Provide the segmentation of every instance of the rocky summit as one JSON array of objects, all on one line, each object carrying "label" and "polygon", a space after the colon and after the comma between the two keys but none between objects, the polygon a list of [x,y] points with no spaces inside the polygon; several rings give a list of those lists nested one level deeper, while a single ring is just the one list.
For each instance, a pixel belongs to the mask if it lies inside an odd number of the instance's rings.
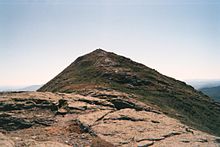
[{"label": "rocky summit", "polygon": [[218,138],[203,132],[194,129],[181,123],[179,120],[169,117],[158,110],[150,106],[136,100],[133,95],[128,94],[111,90],[92,90],[82,95],[76,94],[71,94],[44,92],[28,92],[0,93],[0,106],[1,110],[0,115],[0,146],[9,147],[68,147],[72,146],[77,147],[89,146],[96,147],[111,147],[115,146],[130,147],[140,147],[153,146],[157,147],[166,146],[172,147],[202,146],[217,147]]},{"label": "rocky summit", "polygon": [[7,147],[66,147],[70,146],[77,147],[112,147],[116,146],[129,147],[145,147],[149,146],[160,147],[189,147],[193,146],[210,147],[218,147],[220,142],[220,123],[220,103],[213,101],[212,99],[183,82],[174,79],[161,74],[155,70],[125,57],[99,49],[80,57],[71,64],[53,79],[43,86],[36,92],[4,92],[0,93],[0,146]]},{"label": "rocky summit", "polygon": [[220,103],[216,102],[212,99],[183,82],[174,79],[161,74],[155,70],[144,65],[133,61],[130,59],[101,49],[97,49],[89,54],[79,57],[63,71],[37,91],[43,92],[57,92],[70,93],[74,92],[79,94],[89,90],[102,89],[112,89],[117,91],[135,95],[137,100],[149,105],[156,107],[169,116],[179,120],[185,124],[205,132],[220,136]]}]

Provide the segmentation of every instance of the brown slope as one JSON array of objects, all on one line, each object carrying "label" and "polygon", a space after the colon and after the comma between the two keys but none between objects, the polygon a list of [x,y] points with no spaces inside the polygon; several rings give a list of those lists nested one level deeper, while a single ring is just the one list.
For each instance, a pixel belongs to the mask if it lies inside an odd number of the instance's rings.
[{"label": "brown slope", "polygon": [[124,92],[137,95],[139,100],[149,104],[156,105],[169,115],[178,119],[187,124],[216,135],[220,135],[220,107],[219,103],[214,102],[208,97],[202,93],[197,91],[192,87],[182,82],[161,74],[155,70],[145,66],[145,65],[137,63],[127,58],[99,49],[84,56],[81,56],[57,76],[37,91],[64,92],[68,93],[71,92],[81,92],[88,91],[88,89],[98,89],[102,88],[113,89]]}]

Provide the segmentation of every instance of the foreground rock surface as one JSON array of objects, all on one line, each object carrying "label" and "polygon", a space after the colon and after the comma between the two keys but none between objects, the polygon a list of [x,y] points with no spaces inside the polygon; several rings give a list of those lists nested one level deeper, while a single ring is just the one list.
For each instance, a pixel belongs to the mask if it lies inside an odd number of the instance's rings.
[{"label": "foreground rock surface", "polygon": [[200,131],[195,130],[181,123],[177,120],[169,117],[159,111],[152,106],[148,106],[132,98],[133,96],[115,91],[103,90],[93,90],[82,95],[76,94],[50,93],[48,92],[28,92],[0,93],[0,146],[11,147],[46,147],[91,146],[95,147],[102,146],[108,147],[115,146],[141,147],[148,146],[153,146],[157,147],[166,146],[172,147],[173,146],[181,146],[185,147],[190,146],[202,146],[217,147],[218,143],[217,138]]}]

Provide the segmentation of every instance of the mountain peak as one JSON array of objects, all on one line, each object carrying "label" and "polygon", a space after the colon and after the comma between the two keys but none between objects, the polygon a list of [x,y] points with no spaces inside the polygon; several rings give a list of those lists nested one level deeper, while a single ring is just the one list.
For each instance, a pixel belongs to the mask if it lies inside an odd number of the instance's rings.
[{"label": "mountain peak", "polygon": [[199,129],[205,131],[220,135],[220,130],[219,126],[220,118],[220,104],[213,103],[212,99],[183,82],[174,79],[161,74],[155,70],[144,65],[131,60],[130,59],[102,49],[97,49],[86,55],[80,57],[53,79],[38,90],[42,92],[48,91],[49,92],[59,92],[70,93],[74,92],[81,93],[87,92],[93,90],[107,89],[108,90],[114,90],[136,95],[137,99],[144,102],[158,107],[171,116],[179,119],[183,122]]},{"label": "mountain peak", "polygon": [[97,49],[96,49],[92,52],[95,53],[106,53],[108,52],[103,49],[99,48]]},{"label": "mountain peak", "polygon": [[108,52],[103,49],[97,48],[99,49],[96,49],[90,53],[86,55],[102,56],[104,56],[111,53],[109,52]]},{"label": "mountain peak", "polygon": [[76,59],[77,60],[73,62],[72,65],[73,66],[77,64],[81,66],[81,68],[85,68],[86,66],[95,67],[112,67],[119,64],[119,60],[121,56],[118,55],[111,52],[109,52],[99,48],[91,52]]}]

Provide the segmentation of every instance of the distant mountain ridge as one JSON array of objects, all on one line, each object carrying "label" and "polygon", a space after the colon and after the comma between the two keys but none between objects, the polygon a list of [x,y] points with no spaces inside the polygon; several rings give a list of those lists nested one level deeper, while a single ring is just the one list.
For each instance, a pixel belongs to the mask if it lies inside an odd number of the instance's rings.
[{"label": "distant mountain ridge", "polygon": [[19,86],[15,87],[11,86],[0,87],[0,92],[7,91],[35,91],[41,87],[43,85],[31,85],[29,86],[23,87]]},{"label": "distant mountain ridge", "polygon": [[21,88],[20,86],[0,86],[0,91],[9,91]]},{"label": "distant mountain ridge", "polygon": [[25,87],[17,90],[21,91],[35,91],[41,87],[43,85],[32,85]]},{"label": "distant mountain ridge", "polygon": [[200,89],[202,92],[206,94],[212,98],[213,98],[217,101],[220,102],[220,86],[215,86],[217,87],[212,87],[204,88]]},{"label": "distant mountain ridge", "polygon": [[155,70],[144,65],[133,61],[131,59],[109,52],[107,52],[101,49],[98,49],[88,54],[78,58],[58,75],[38,90],[41,92],[58,92],[71,93],[73,92],[83,94],[87,93],[89,91],[97,89],[104,89],[106,90],[111,89],[130,94],[135,95],[136,99],[150,105],[160,108],[165,113],[172,117],[179,119],[186,124],[197,128],[198,129],[220,136],[220,104],[216,102],[201,92],[196,90],[191,86],[188,85],[184,82],[179,81],[161,74]]},{"label": "distant mountain ridge", "polygon": [[218,79],[214,79],[216,80],[186,80],[186,83],[193,86],[194,88],[199,89],[206,88],[215,87],[220,85],[220,80]]}]

